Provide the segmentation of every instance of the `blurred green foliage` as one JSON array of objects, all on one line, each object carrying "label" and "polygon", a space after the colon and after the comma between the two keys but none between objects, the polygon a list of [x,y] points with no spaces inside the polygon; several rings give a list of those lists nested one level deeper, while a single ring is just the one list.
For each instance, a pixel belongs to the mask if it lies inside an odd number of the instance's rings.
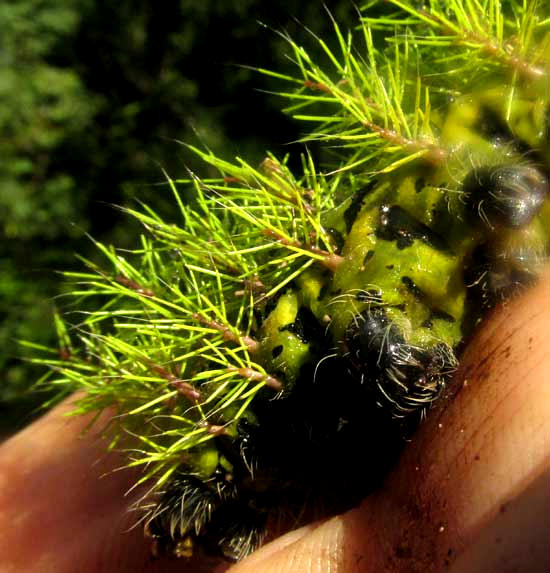
[{"label": "blurred green foliage", "polygon": [[[113,205],[130,205],[136,196],[160,210],[169,209],[169,196],[162,182],[161,166],[174,176],[185,175],[186,169],[206,171],[177,141],[203,142],[225,157],[241,155],[259,163],[268,148],[281,155],[290,149],[287,143],[300,137],[296,127],[280,113],[278,100],[257,91],[278,89],[277,83],[237,64],[283,70],[292,65],[287,58],[288,46],[275,30],[284,30],[294,37],[306,37],[305,27],[330,38],[331,21],[321,2],[279,1],[274,6],[260,0],[168,0],[154,4],[147,0],[110,2],[101,0],[2,0],[0,10],[0,432],[7,433],[29,421],[41,399],[28,390],[42,372],[21,359],[23,353],[16,340],[24,339],[43,344],[54,344],[52,310],[55,305],[63,308],[62,285],[56,271],[80,267],[74,252],[94,259],[94,246],[85,234],[123,247],[132,245],[138,231]],[[344,27],[355,18],[353,3],[341,1],[330,4],[331,12]]]}]

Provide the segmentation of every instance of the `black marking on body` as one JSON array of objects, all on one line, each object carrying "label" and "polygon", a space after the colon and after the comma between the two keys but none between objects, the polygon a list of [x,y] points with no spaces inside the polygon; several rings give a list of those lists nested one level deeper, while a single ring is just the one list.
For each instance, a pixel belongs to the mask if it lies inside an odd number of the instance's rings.
[{"label": "black marking on body", "polygon": [[297,336],[302,342],[307,344],[312,341],[320,339],[324,336],[324,332],[311,310],[305,306],[301,306],[299,309],[294,322],[278,328],[280,332],[287,331]]},{"label": "black marking on body", "polygon": [[355,193],[348,208],[344,212],[343,216],[346,226],[348,234],[362,207],[363,200],[374,187],[377,182],[373,180],[368,184],[357,191]]},{"label": "black marking on body", "polygon": [[480,107],[480,114],[477,122],[475,126],[483,136],[496,145],[504,143],[511,144],[517,152],[523,155],[532,155],[536,152],[528,143],[514,135],[509,126],[505,121],[495,110],[485,105]]},{"label": "black marking on body", "polygon": [[452,323],[456,322],[456,320],[453,316],[446,312],[439,309],[432,309],[429,317],[420,325],[425,328],[432,329],[434,320],[442,320],[447,322]]},{"label": "black marking on body", "polygon": [[409,292],[416,298],[420,300],[426,297],[425,296],[421,289],[417,286],[411,278],[407,276],[402,276],[401,281],[406,287]]},{"label": "black marking on body", "polygon": [[383,205],[380,209],[380,224],[376,232],[377,237],[386,240],[391,241],[395,240],[399,249],[404,249],[411,246],[415,240],[419,240],[432,247],[439,250],[449,250],[445,241],[429,227],[415,218],[402,208],[398,206],[393,206]]},{"label": "black marking on body", "polygon": [[281,344],[274,347],[273,348],[271,353],[273,358],[277,358],[283,351],[283,345]]},{"label": "black marking on body", "polygon": [[446,211],[440,207],[433,207],[431,210],[432,215],[434,219],[442,218],[446,213]]},{"label": "black marking on body", "polygon": [[419,193],[424,189],[425,185],[425,179],[422,177],[420,177],[416,179],[415,184],[415,189],[416,193]]},{"label": "black marking on body", "polygon": [[431,313],[431,318],[434,319],[442,320],[447,322],[452,323],[456,322],[456,320],[453,316],[446,312],[439,309],[433,309]]},{"label": "black marking on body", "polygon": [[265,305],[259,309],[258,308],[257,314],[257,318],[260,325],[266,317],[267,318],[271,312],[275,310],[280,297],[280,293],[277,293],[276,295],[267,299]]},{"label": "black marking on body", "polygon": [[363,260],[363,266],[364,266],[371,260],[375,253],[375,251],[373,250],[368,250]]},{"label": "black marking on body", "polygon": [[317,298],[317,300],[321,300],[324,299],[327,294],[330,287],[330,284],[327,282],[325,282],[322,286],[319,292],[319,294]]},{"label": "black marking on body", "polygon": [[325,230],[330,237],[337,253],[341,253],[342,249],[343,249],[345,244],[345,240],[342,234],[337,229],[333,228],[326,228]]}]

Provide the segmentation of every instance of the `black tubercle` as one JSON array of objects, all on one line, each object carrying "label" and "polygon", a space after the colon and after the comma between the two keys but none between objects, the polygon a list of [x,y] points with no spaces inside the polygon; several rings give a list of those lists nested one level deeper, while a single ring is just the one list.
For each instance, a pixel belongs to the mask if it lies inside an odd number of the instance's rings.
[{"label": "black tubercle", "polygon": [[349,360],[357,375],[376,394],[378,402],[384,402],[395,417],[401,417],[413,411],[418,411],[421,404],[428,406],[439,394],[453,366],[453,355],[443,347],[421,348],[407,343],[401,330],[388,316],[386,310],[380,307],[371,307],[353,318],[345,334],[345,344],[349,352]]},{"label": "black tubercle", "polygon": [[399,249],[403,249],[412,245],[415,240],[419,240],[439,250],[448,250],[448,246],[442,237],[441,237],[426,225],[418,220],[401,207],[397,206],[393,206],[383,205],[380,209],[380,223],[376,233],[379,238],[390,241],[395,240]]},{"label": "black tubercle", "polygon": [[528,225],[541,208],[548,193],[549,187],[547,177],[534,167],[529,165],[499,166],[483,167],[472,170],[465,179],[463,183],[463,191],[465,195],[467,209],[471,219],[475,222],[481,220],[491,229],[502,227],[517,229]]},{"label": "black tubercle", "polygon": [[478,246],[473,253],[465,274],[465,282],[468,286],[468,305],[475,307],[491,308],[536,282],[538,275],[537,267],[539,260],[539,253],[526,249],[522,249],[517,252],[507,252],[495,250],[491,243],[485,243]]},{"label": "black tubercle", "polygon": [[393,361],[396,353],[405,342],[400,330],[388,317],[383,308],[374,307],[363,312],[352,320],[346,332],[346,343],[354,360],[359,364],[363,364],[366,371],[373,368],[383,370]]},{"label": "black tubercle", "polygon": [[260,546],[267,533],[266,529],[267,515],[265,511],[259,511],[248,502],[245,497],[229,501],[221,506],[212,516],[211,526],[212,534],[207,533],[201,541],[210,554],[215,554],[216,550],[224,557],[232,561],[239,561]]},{"label": "black tubercle", "polygon": [[[180,546],[188,546],[190,554],[194,552],[196,545],[203,546],[209,532],[212,528],[212,517],[218,509],[228,500],[235,496],[235,489],[225,477],[226,472],[220,466],[207,482],[185,470],[176,473],[171,479],[159,501],[146,517],[146,530],[149,535],[158,541],[161,547],[173,553],[180,554]],[[189,544],[183,544],[185,539]]]},{"label": "black tubercle", "polygon": [[188,557],[201,551],[210,556],[220,556],[232,561],[240,560],[260,545],[266,534],[267,509],[270,505],[261,503],[261,495],[248,489],[251,484],[248,460],[253,460],[255,451],[251,433],[254,427],[243,419],[238,422],[238,437],[234,439],[223,435],[216,438],[218,450],[234,468],[230,472],[220,465],[207,480],[191,474],[186,466],[173,477],[159,500],[146,516],[146,533],[157,541],[157,546],[168,553]]}]

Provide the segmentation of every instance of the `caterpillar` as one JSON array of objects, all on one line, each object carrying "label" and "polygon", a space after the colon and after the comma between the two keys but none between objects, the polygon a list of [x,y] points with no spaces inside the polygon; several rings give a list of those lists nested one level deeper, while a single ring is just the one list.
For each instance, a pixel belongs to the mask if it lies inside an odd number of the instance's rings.
[{"label": "caterpillar", "polygon": [[293,174],[286,160],[270,155],[257,168],[240,159],[233,163],[188,145],[221,175],[215,179],[166,179],[179,213],[176,222],[165,221],[150,208],[126,210],[146,228],[139,247],[129,256],[98,243],[108,266],[67,275],[78,284],[72,294],[92,309],[77,326],[57,319],[62,351],[44,360],[53,368],[48,382],[68,391],[85,388],[77,412],[115,409],[113,448],[122,437],[133,436],[135,444],[127,465],[143,468],[142,482],[152,484],[138,505],[146,533],[156,550],[184,557],[200,551],[238,561],[260,545],[268,533],[349,508],[380,484],[408,438],[455,371],[462,344],[488,311],[536,281],[548,254],[550,239],[549,175],[550,171],[550,25],[539,2],[430,0],[424,8],[392,0],[370,3],[362,15],[358,41],[334,26],[340,52],[333,52],[319,39],[329,63],[325,68],[313,61],[305,49],[287,38],[300,73],[295,77],[267,71],[295,88],[281,94],[289,100],[288,112],[315,127],[303,142],[318,141],[328,150],[327,167],[320,170],[305,147],[300,176]]}]

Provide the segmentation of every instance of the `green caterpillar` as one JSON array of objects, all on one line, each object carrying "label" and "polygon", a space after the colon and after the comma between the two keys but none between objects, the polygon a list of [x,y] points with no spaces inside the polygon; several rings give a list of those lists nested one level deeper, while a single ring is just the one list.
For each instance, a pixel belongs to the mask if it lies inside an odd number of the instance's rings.
[{"label": "green caterpillar", "polygon": [[[141,503],[146,530],[156,549],[187,557],[198,549],[238,560],[260,545],[268,531],[346,509],[379,484],[409,435],[453,374],[462,342],[490,308],[537,280],[550,248],[550,137],[549,22],[539,14],[538,3],[434,1],[422,11],[396,0],[389,3],[371,3],[361,26],[365,47],[362,53],[334,25],[342,54],[326,51],[333,72],[324,72],[297,43],[289,41],[302,76],[295,78],[274,74],[298,88],[287,94],[295,117],[319,124],[309,137],[336,149],[334,168],[323,174],[307,153],[302,159],[303,175],[296,179],[285,163],[270,155],[257,169],[240,160],[233,165],[201,150],[193,150],[222,173],[218,180],[168,181],[181,215],[177,225],[166,222],[150,209],[130,211],[147,229],[131,263],[114,250],[99,244],[113,269],[69,275],[84,286],[75,288],[75,295],[92,301],[96,308],[78,325],[69,329],[60,319],[61,358],[46,358],[63,390],[86,389],[79,413],[113,407],[118,414],[115,440],[129,431],[137,440],[129,465],[145,467],[143,481],[152,480],[152,490]],[[374,37],[392,31],[385,46]]]}]

